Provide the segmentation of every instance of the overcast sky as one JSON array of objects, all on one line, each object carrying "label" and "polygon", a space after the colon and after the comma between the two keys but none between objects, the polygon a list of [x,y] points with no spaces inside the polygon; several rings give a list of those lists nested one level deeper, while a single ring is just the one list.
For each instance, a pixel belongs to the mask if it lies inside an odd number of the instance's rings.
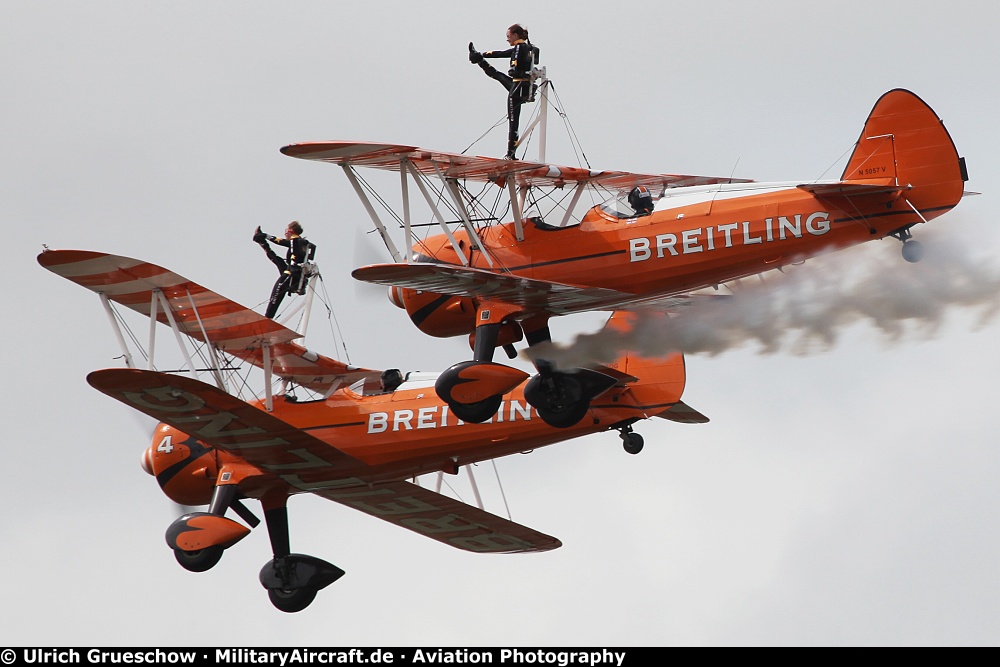
[{"label": "overcast sky", "polygon": [[[506,25],[523,21],[540,49],[564,110],[594,168],[794,180],[836,177],[874,102],[890,88],[907,87],[935,108],[969,165],[969,190],[983,192],[915,234],[926,241],[960,239],[976,257],[992,258],[1000,248],[994,190],[1000,181],[998,5],[986,2],[537,2],[523,4],[450,2],[0,2],[0,147],[0,208],[8,259],[1,317],[11,338],[3,347],[4,464],[0,466],[1,544],[0,642],[28,645],[996,645],[1000,640],[1000,496],[996,410],[1000,364],[997,323],[957,308],[936,331],[890,339],[867,324],[846,328],[832,348],[814,354],[759,354],[754,344],[714,356],[689,356],[686,402],[712,419],[708,425],[638,424],[647,446],[638,457],[625,454],[616,433],[599,434],[496,462],[513,519],[562,539],[564,547],[541,555],[470,555],[317,498],[291,500],[292,550],[324,558],[348,571],[303,613],[286,615],[272,608],[256,576],[271,554],[263,526],[230,551],[213,571],[195,575],[178,567],[162,537],[174,510],[138,464],[149,435],[128,409],[87,386],[86,373],[122,362],[96,296],[41,269],[34,259],[43,246],[106,251],[152,261],[260,311],[275,276],[250,235],[257,224],[273,234],[298,218],[313,242],[352,362],[368,367],[439,370],[468,355],[466,342],[425,338],[376,290],[358,289],[348,275],[357,262],[383,259],[363,235],[369,221],[338,168],[283,157],[277,150],[287,143],[327,139],[399,142],[459,153],[504,116],[504,92],[467,61],[467,43],[502,49]],[[897,241],[855,249],[859,260],[904,268]],[[491,465],[477,469],[490,509],[504,515]],[[500,128],[474,146],[473,154],[502,155],[505,139]],[[553,138],[550,161],[575,165],[575,157]],[[557,324],[556,334],[568,336],[590,320]]]}]

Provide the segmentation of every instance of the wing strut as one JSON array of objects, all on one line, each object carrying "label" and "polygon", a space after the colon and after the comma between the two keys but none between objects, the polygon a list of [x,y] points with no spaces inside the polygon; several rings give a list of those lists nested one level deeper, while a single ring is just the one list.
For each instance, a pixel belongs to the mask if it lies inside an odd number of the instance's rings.
[{"label": "wing strut", "polygon": [[[153,290],[154,299],[159,298],[170,325],[175,337],[176,342],[194,378],[200,381],[200,376],[181,337],[181,333],[168,302],[163,294],[161,289],[157,288]],[[152,363],[152,354],[150,360]]]},{"label": "wing strut", "polygon": [[403,213],[404,231],[406,247],[406,256],[403,261],[409,262],[413,256],[409,194],[407,171],[409,162],[407,158],[402,158],[400,161],[401,194]]},{"label": "wing strut", "polygon": [[426,202],[433,212],[435,217],[444,231],[456,252],[464,265],[469,266],[470,262],[446,223],[437,206],[431,197],[426,188],[412,164],[407,161],[407,166],[413,177]]},{"label": "wing strut", "polygon": [[156,370],[154,365],[156,337],[156,325],[158,321],[158,313],[159,301],[157,297],[156,289],[150,291],[150,313],[149,317],[150,321],[148,351],[148,370],[152,371]]},{"label": "wing strut", "polygon": [[444,178],[435,164],[435,169],[438,170],[438,174],[446,185],[449,191],[462,219],[463,224],[469,236],[470,244],[479,249],[486,259],[491,269],[494,264],[490,255],[486,250],[481,240],[473,227],[466,207],[461,197],[456,179],[452,178]]},{"label": "wing strut", "polygon": [[198,309],[193,297],[189,289],[185,289],[190,305],[197,321],[200,330],[204,339],[207,343],[212,370],[217,386],[224,391],[229,391],[221,371],[221,365],[217,355],[215,346],[211,342]]},{"label": "wing strut", "polygon": [[522,217],[522,209],[521,202],[518,201],[517,193],[513,179],[508,179],[507,186],[510,198],[512,214],[514,219],[515,231],[517,241],[524,241],[524,233]]},{"label": "wing strut", "polygon": [[273,412],[273,394],[272,390],[273,372],[271,353],[271,345],[269,341],[262,342],[262,357],[263,369],[265,376],[264,386],[265,390],[265,402],[266,412]]},{"label": "wing strut", "polygon": [[124,356],[126,366],[131,369],[135,368],[132,356],[126,344],[120,327],[118,323],[108,297],[104,292],[100,292],[99,295],[109,320],[111,322],[117,341]]},{"label": "wing strut", "polygon": [[567,209],[563,219],[560,225],[562,227],[566,227],[569,222],[574,211],[584,190],[586,183],[585,181],[581,181],[575,186],[575,190],[570,203]]},{"label": "wing strut", "polygon": [[367,195],[364,192],[352,167],[345,163],[342,167],[352,185],[378,231],[393,259],[397,263],[402,261],[399,254],[386,229],[379,218]]}]

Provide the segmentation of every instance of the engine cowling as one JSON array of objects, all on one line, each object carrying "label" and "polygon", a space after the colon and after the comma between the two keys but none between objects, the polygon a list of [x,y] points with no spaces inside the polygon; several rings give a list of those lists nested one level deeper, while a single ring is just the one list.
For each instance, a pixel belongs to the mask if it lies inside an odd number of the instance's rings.
[{"label": "engine cowling", "polygon": [[156,428],[151,443],[144,453],[141,462],[142,468],[149,474],[155,476],[163,492],[173,501],[182,505],[205,505],[210,502],[218,473],[218,463],[216,453],[195,438],[161,422]]},{"label": "engine cowling", "polygon": [[397,306],[405,309],[414,325],[424,333],[431,336],[443,338],[469,334],[474,331],[476,310],[471,298],[446,295],[397,287],[391,287],[389,293],[390,301]]}]

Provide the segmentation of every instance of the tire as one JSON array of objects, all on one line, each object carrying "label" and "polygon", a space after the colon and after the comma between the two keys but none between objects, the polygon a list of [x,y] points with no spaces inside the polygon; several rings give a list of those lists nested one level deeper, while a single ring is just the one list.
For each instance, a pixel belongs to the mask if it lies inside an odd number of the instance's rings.
[{"label": "tire", "polygon": [[497,395],[472,404],[465,404],[454,402],[449,402],[449,407],[452,413],[464,422],[473,423],[483,423],[495,415],[500,407],[502,400],[502,396]]},{"label": "tire", "polygon": [[546,424],[555,428],[569,428],[580,422],[586,415],[589,409],[589,401],[585,400],[579,400],[559,410],[535,408],[539,415]]},{"label": "tire", "polygon": [[638,454],[643,449],[644,443],[643,437],[637,433],[629,433],[623,437],[623,447],[626,452],[630,454]]},{"label": "tire", "polygon": [[186,551],[178,549],[174,549],[175,560],[185,569],[192,572],[203,572],[208,570],[215,566],[220,560],[223,554],[224,550],[221,546],[211,546],[206,548],[194,551]]},{"label": "tire", "polygon": [[922,244],[917,241],[910,240],[903,243],[902,250],[903,258],[910,263],[915,263],[920,261],[924,257],[925,252]]},{"label": "tire", "polygon": [[305,587],[294,589],[268,589],[268,595],[271,602],[278,610],[287,613],[296,613],[308,607],[313,601],[317,594],[317,589],[309,587]]}]

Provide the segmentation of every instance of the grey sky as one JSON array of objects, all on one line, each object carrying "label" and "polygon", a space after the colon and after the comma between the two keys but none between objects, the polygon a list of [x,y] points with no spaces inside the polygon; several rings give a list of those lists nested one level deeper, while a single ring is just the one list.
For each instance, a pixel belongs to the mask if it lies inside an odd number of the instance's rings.
[{"label": "grey sky", "polygon": [[[975,196],[930,226],[966,241],[976,256],[991,257],[1000,246],[993,189],[999,181],[997,5],[935,2],[531,3],[512,15],[507,5],[451,2],[22,2],[4,1],[0,35],[0,146],[0,210],[9,260],[2,318],[13,339],[3,346],[5,462],[0,468],[1,538],[6,585],[0,606],[0,642],[28,645],[898,645],[996,645],[1000,638],[1000,533],[995,379],[1000,371],[996,323],[978,327],[975,313],[955,311],[934,336],[907,336],[895,343],[867,325],[853,326],[825,353],[758,355],[753,345],[715,356],[689,356],[686,402],[713,419],[707,426],[641,423],[647,446],[638,458],[626,455],[612,432],[497,461],[514,520],[559,537],[565,546],[548,554],[476,557],[317,499],[291,500],[292,550],[328,559],[348,572],[301,614],[274,611],[256,575],[270,556],[266,532],[258,529],[205,574],[182,571],[162,539],[173,509],[137,463],[148,436],[127,409],[86,386],[87,372],[116,364],[117,347],[95,296],[38,268],[40,245],[121,253],[162,265],[250,307],[264,301],[274,275],[249,235],[258,224],[273,233],[298,218],[313,241],[354,364],[436,371],[469,354],[465,342],[423,338],[381,294],[352,286],[349,269],[374,247],[361,236],[368,220],[338,168],[285,158],[277,150],[287,143],[325,139],[382,140],[461,152],[504,114],[504,93],[466,61],[466,43],[500,49],[507,24],[526,23],[593,167],[782,180],[836,177],[874,102],[891,87],[912,89],[941,116],[968,165]],[[882,241],[856,252],[903,267],[896,241]],[[489,135],[470,152],[502,155],[503,129]],[[550,160],[574,164],[574,155],[553,143]],[[568,337],[585,323],[567,322],[556,330]],[[479,466],[486,487],[493,467]]]}]

